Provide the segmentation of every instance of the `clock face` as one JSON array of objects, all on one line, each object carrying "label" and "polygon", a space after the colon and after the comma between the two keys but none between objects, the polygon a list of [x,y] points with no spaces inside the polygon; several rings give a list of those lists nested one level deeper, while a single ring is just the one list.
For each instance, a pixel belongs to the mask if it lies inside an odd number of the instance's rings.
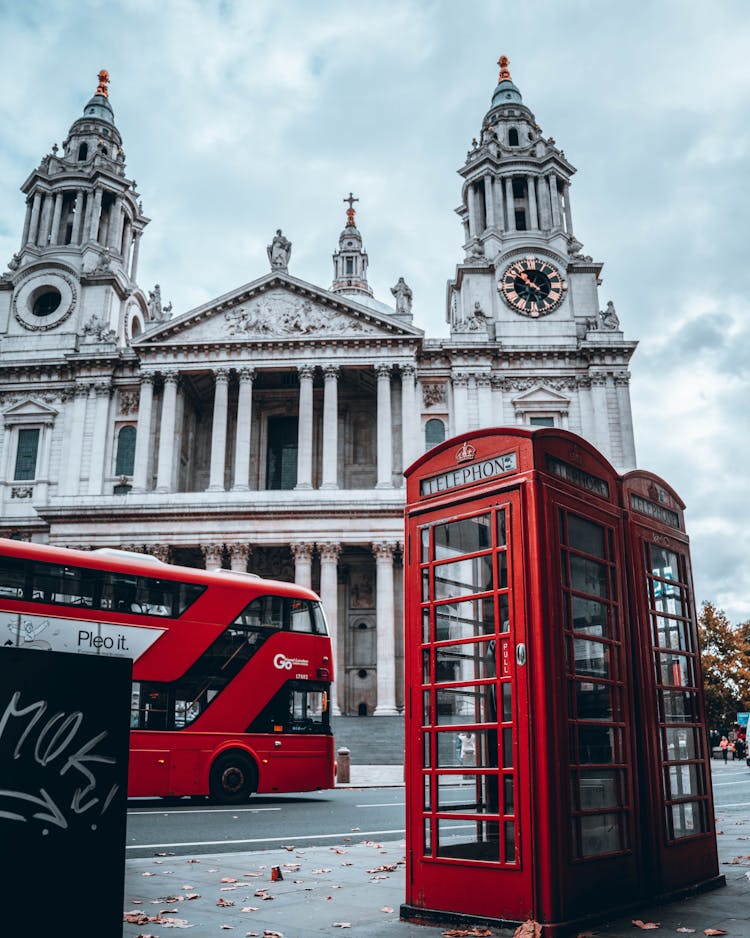
[{"label": "clock face", "polygon": [[547,315],[559,306],[567,287],[559,271],[550,262],[530,256],[514,262],[507,267],[498,284],[498,289],[506,303],[518,313],[534,318]]}]

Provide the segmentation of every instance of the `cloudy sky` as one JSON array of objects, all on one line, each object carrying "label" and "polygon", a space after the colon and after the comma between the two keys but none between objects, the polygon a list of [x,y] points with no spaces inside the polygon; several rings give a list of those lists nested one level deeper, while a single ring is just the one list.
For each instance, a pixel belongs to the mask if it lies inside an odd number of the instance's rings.
[{"label": "cloudy sky", "polygon": [[111,72],[110,98],[124,142],[128,173],[136,178],[150,224],[142,242],[139,279],[145,289],[158,282],[177,314],[267,272],[266,244],[279,226],[293,243],[290,273],[329,287],[332,254],[345,219],[342,197],[354,191],[376,296],[391,302],[390,288],[401,275],[413,288],[415,323],[432,335],[445,334],[444,286],[461,257],[462,229],[454,210],[460,199],[458,169],[491,101],[501,52],[511,57],[511,74],[546,135],[553,135],[578,170],[572,189],[574,229],[586,252],[605,263],[600,305],[613,299],[627,339],[638,339],[631,383],[638,463],[668,480],[687,502],[697,597],[715,602],[735,623],[750,617],[750,297],[747,254],[750,223],[750,6],[743,0],[657,0],[628,4],[605,0],[491,0],[482,4],[397,0],[365,2],[143,0],[0,1],[0,262],[3,266],[19,246],[25,208],[19,186],[56,141],[59,145],[95,89],[99,68]]}]

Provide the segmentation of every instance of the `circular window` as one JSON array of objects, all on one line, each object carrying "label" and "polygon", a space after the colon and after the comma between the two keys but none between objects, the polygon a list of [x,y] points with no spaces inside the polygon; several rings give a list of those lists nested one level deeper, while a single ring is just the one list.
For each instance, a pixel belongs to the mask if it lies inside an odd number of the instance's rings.
[{"label": "circular window", "polygon": [[361,679],[365,679],[367,676],[367,671],[364,669],[360,669],[358,672],[358,677]]},{"label": "circular window", "polygon": [[54,288],[42,288],[33,300],[32,312],[35,316],[42,317],[47,317],[54,313],[60,305],[62,297],[59,291]]}]

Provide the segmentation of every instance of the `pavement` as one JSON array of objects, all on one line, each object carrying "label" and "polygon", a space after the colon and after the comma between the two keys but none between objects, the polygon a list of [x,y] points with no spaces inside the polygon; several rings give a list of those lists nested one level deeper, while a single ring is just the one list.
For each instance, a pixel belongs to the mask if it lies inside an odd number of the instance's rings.
[{"label": "pavement", "polygon": [[[313,938],[338,934],[339,929],[370,938],[440,938],[444,935],[486,935],[513,938],[514,928],[473,929],[471,925],[426,926],[400,921],[398,912],[405,895],[405,841],[378,842],[367,839],[355,830],[338,845],[314,847],[287,846],[268,851],[210,854],[190,857],[160,856],[126,861],[124,938],[166,938],[175,929],[186,929],[196,938],[230,934],[263,938]],[[628,915],[581,930],[581,938],[632,938],[642,932],[633,923],[638,919],[660,935],[694,933],[698,936],[724,934],[736,938],[750,938],[750,800],[744,793],[732,804],[716,809],[720,872],[726,876],[727,886],[667,904],[638,906]],[[352,766],[347,788],[403,786],[403,766]],[[731,765],[723,768],[729,778],[746,778]]]}]

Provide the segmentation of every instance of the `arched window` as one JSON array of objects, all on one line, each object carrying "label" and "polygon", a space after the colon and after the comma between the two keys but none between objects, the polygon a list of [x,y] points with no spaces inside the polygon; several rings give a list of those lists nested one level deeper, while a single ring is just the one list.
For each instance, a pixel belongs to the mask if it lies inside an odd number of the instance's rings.
[{"label": "arched window", "polygon": [[425,429],[425,443],[426,449],[429,449],[445,440],[445,425],[443,421],[434,417],[426,422]]},{"label": "arched window", "polygon": [[136,439],[136,427],[129,425],[121,428],[118,434],[117,443],[117,451],[115,471],[115,476],[129,476],[133,474]]},{"label": "arched window", "polygon": [[510,128],[508,135],[508,146],[519,146],[519,139],[518,130],[515,128]]},{"label": "arched window", "polygon": [[138,317],[134,317],[131,323],[131,339],[133,339],[140,335],[142,331],[142,327],[140,319]]},{"label": "arched window", "polygon": [[88,156],[88,144],[84,142],[80,146],[78,152],[78,161],[85,161]]}]

